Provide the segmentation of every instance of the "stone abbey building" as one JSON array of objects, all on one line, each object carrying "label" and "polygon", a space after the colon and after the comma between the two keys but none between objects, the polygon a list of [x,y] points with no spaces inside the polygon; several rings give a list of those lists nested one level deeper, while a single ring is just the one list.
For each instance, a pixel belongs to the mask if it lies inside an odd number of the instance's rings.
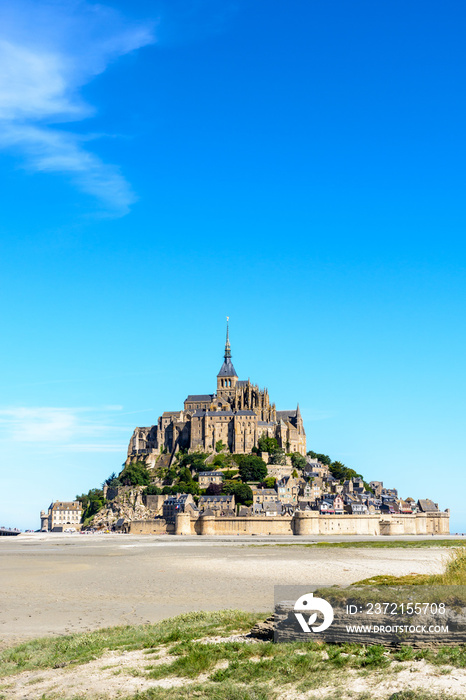
[{"label": "stone abbey building", "polygon": [[228,323],[224,359],[217,377],[217,391],[212,394],[188,395],[184,402],[184,409],[180,411],[167,411],[160,416],[156,425],[149,427],[139,427],[134,430],[128,449],[128,458],[134,458],[139,455],[156,455],[166,452],[171,454],[183,448],[193,451],[213,452],[217,443],[221,441],[231,453],[250,453],[253,447],[257,447],[259,438],[263,435],[276,438],[279,444],[287,452],[297,452],[306,455],[306,437],[299,406],[294,410],[278,411],[270,401],[267,389],[261,389],[247,380],[239,380],[231,359]]}]

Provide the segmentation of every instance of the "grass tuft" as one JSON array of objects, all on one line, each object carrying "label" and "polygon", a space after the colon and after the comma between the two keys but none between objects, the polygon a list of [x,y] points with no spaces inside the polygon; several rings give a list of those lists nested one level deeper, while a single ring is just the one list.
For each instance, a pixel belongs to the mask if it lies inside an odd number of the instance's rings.
[{"label": "grass tuft", "polygon": [[449,552],[448,553],[444,572],[440,574],[426,575],[428,574],[410,574],[398,577],[389,575],[383,575],[375,576],[358,581],[356,585],[387,585],[391,586],[410,585],[444,585],[449,586],[466,585],[466,546],[462,546]]}]

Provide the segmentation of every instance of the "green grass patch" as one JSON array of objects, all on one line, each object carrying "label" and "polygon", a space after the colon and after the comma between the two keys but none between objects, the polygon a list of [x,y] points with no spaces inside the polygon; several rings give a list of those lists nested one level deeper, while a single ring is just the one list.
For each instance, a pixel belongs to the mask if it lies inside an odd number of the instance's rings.
[{"label": "green grass patch", "polygon": [[[124,697],[118,696],[120,700],[274,700],[276,694],[268,685],[260,686],[252,683],[246,686],[241,685],[231,682],[221,684],[213,683],[192,684],[182,687],[178,686],[173,688],[152,688],[144,692],[140,692],[135,695],[128,695]],[[78,700],[88,700],[83,698]]]},{"label": "green grass patch", "polygon": [[383,575],[375,576],[358,581],[355,585],[382,585],[393,586],[408,585],[449,586],[462,586],[466,585],[466,546],[463,545],[450,552],[446,563],[444,572],[440,574],[427,575],[423,574],[411,574],[399,577],[388,575]]},{"label": "green grass patch", "polygon": [[76,634],[54,638],[40,638],[3,650],[0,654],[0,677],[28,670],[47,668],[61,668],[69,665],[86,663],[101,656],[108,650],[124,650],[151,649],[160,645],[180,641],[187,641],[197,638],[235,631],[249,631],[256,621],[264,618],[264,614],[257,614],[238,611],[224,611],[220,612],[194,612],[181,615],[152,625],[128,626],[106,628],[87,633]]},{"label": "green grass patch", "polygon": [[[120,700],[268,700],[296,692],[307,693],[317,689],[332,688],[331,694],[324,696],[326,700],[348,697],[341,692],[350,672],[368,679],[380,674],[397,672],[400,662],[415,663],[424,660],[439,667],[439,674],[452,668],[466,668],[466,647],[416,650],[410,647],[387,649],[379,645],[361,645],[349,643],[337,645],[325,644],[316,641],[285,643],[235,641],[227,640],[232,632],[247,632],[263,615],[234,611],[189,613],[151,625],[112,628],[58,638],[36,640],[3,651],[0,657],[0,675],[9,675],[9,681],[21,671],[60,667],[73,664],[82,664],[101,655],[107,650],[140,650],[146,653],[147,665],[142,669],[115,665],[114,673],[155,680],[174,679],[174,687],[157,687],[126,696],[119,696]],[[458,700],[453,696],[417,691],[412,695],[390,694],[372,696],[367,693],[351,695],[351,700],[369,700],[373,697],[382,700]],[[57,696],[52,692],[42,695],[41,700],[57,700]],[[226,636],[223,642],[208,641],[209,636]],[[88,696],[77,696],[72,700],[88,700]],[[159,660],[168,652],[166,664]]]}]

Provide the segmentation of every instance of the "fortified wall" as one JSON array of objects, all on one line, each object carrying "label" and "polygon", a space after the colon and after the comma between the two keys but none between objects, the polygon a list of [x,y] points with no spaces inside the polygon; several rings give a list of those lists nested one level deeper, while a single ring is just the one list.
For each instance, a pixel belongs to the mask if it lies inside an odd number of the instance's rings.
[{"label": "fortified wall", "polygon": [[133,534],[212,535],[323,535],[432,535],[449,534],[449,512],[440,512],[394,515],[322,515],[315,511],[297,511],[293,516],[229,517],[201,516],[193,519],[188,513],[179,513],[174,524],[168,523],[163,519],[133,521],[127,524],[126,531]]}]

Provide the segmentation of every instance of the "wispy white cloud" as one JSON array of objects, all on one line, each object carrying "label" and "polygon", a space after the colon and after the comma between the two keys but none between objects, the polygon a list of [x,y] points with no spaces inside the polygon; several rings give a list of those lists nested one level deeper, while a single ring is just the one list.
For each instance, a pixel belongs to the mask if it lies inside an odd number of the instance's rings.
[{"label": "wispy white cloud", "polygon": [[64,446],[61,451],[65,452],[80,453],[125,453],[127,448],[127,444],[119,443],[85,443],[81,444],[71,444]]},{"label": "wispy white cloud", "polygon": [[80,94],[81,88],[106,69],[108,65],[119,57],[154,42],[153,28],[149,23],[139,24],[126,21],[120,14],[111,8],[79,0],[3,0],[0,6],[0,147],[13,149],[22,153],[28,167],[36,171],[67,174],[81,190],[96,197],[108,212],[117,215],[124,215],[135,200],[135,194],[116,166],[102,162],[87,146],[87,139],[66,128],[56,125],[84,119],[93,115],[96,110],[84,101]]},{"label": "wispy white cloud", "polygon": [[47,451],[87,452],[91,451],[108,452],[120,452],[124,447],[124,440],[132,431],[131,426],[114,424],[113,420],[121,415],[122,406],[106,406],[100,408],[78,407],[9,407],[0,409],[0,442],[15,447],[27,447],[34,443],[35,448],[41,448]]}]

